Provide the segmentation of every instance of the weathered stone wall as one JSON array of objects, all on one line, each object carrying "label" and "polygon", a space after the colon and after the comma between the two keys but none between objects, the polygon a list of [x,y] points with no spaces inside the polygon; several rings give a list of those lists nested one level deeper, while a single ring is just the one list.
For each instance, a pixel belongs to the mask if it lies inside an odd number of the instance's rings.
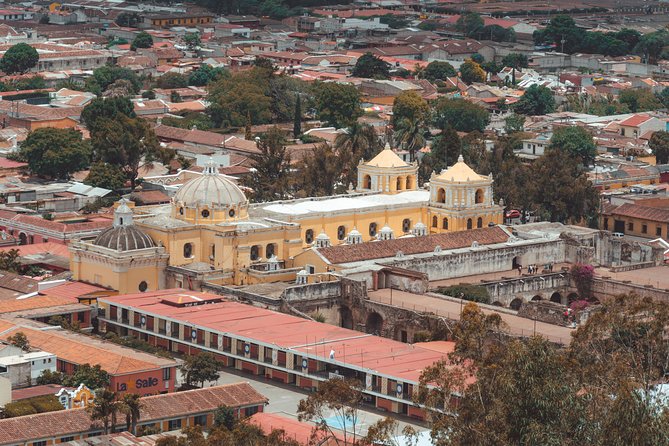
[{"label": "weathered stone wall", "polygon": [[551,296],[556,292],[560,294],[560,303],[565,298],[569,291],[569,274],[564,272],[554,272],[548,274],[526,275],[518,277],[489,282],[481,282],[479,285],[486,287],[491,297],[491,302],[500,304],[505,307],[509,306],[514,299],[520,299],[524,302],[532,300],[535,296],[543,300],[550,300]]},{"label": "weathered stone wall", "polygon": [[644,297],[650,297],[659,301],[668,302],[669,304],[669,290],[661,289],[649,285],[645,286],[602,278],[596,278],[593,283],[593,294],[600,300],[617,296],[623,294],[635,294]]},{"label": "weathered stone wall", "polygon": [[427,274],[430,281],[448,279],[466,276],[512,270],[514,259],[522,265],[553,263],[561,263],[565,261],[564,240],[537,239],[537,240],[510,243],[505,247],[497,247],[492,248],[484,247],[471,248],[448,253],[432,253],[403,260],[394,260],[391,264],[396,267]]},{"label": "weathered stone wall", "polygon": [[527,302],[522,305],[518,312],[518,316],[524,317],[530,319],[547,323],[566,326],[567,322],[564,316],[564,312],[567,307],[564,305],[548,301],[535,301],[533,302]]},{"label": "weathered stone wall", "polygon": [[282,294],[282,298],[289,302],[308,300],[319,300],[337,298],[341,295],[341,283],[338,281],[331,281],[327,282],[323,282],[303,285],[292,286],[285,289]]}]

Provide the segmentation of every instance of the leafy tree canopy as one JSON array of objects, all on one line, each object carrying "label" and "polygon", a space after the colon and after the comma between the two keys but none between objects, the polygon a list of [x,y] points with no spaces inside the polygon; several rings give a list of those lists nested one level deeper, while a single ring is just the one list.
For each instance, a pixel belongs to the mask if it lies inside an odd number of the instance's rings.
[{"label": "leafy tree canopy", "polygon": [[181,366],[181,370],[185,377],[186,383],[188,385],[200,384],[200,387],[204,386],[204,382],[209,382],[216,381],[219,376],[219,371],[222,366],[220,362],[216,359],[215,355],[209,352],[202,352],[198,354],[186,356],[184,362]]},{"label": "leafy tree canopy", "polygon": [[590,133],[585,128],[578,126],[555,127],[549,146],[549,150],[560,150],[566,153],[577,161],[586,165],[593,163],[596,155],[596,146]]},{"label": "leafy tree canopy", "polygon": [[434,104],[433,114],[434,124],[439,128],[444,129],[450,126],[458,131],[469,132],[476,130],[483,131],[489,122],[489,114],[483,107],[461,98],[441,98]]},{"label": "leafy tree canopy", "polygon": [[544,86],[537,85],[535,84],[526,89],[523,95],[515,105],[514,109],[516,113],[533,116],[536,115],[542,115],[554,112],[555,110],[555,99],[550,89]]},{"label": "leafy tree canopy", "polygon": [[318,117],[329,125],[339,128],[348,126],[355,122],[362,114],[362,110],[360,107],[360,93],[355,87],[351,85],[330,82],[328,83],[319,83],[314,86],[316,108]]},{"label": "leafy tree canopy", "polygon": [[21,159],[26,160],[31,171],[41,176],[56,179],[66,179],[73,173],[84,169],[89,166],[91,155],[91,149],[88,141],[83,140],[81,132],[73,129],[41,128],[30,133],[21,146],[17,156]]},{"label": "leafy tree canopy", "polygon": [[665,164],[669,163],[669,132],[663,131],[657,131],[653,133],[653,134],[649,142],[649,146],[656,158],[656,164]]},{"label": "leafy tree canopy", "polygon": [[124,187],[126,181],[126,177],[123,171],[118,166],[98,161],[91,166],[89,173],[85,179],[84,183],[95,187],[99,187],[112,190],[113,191],[121,189]]},{"label": "leafy tree canopy", "polygon": [[39,60],[39,55],[36,49],[25,43],[18,43],[8,49],[0,60],[0,70],[7,74],[24,73],[36,66]]},{"label": "leafy tree canopy", "polygon": [[366,53],[359,57],[352,71],[352,75],[356,77],[380,79],[388,79],[390,76],[390,64],[389,64],[371,53]]},{"label": "leafy tree canopy", "polygon": [[505,56],[502,60],[502,66],[509,67],[517,69],[527,68],[529,63],[528,58],[526,55],[518,53],[512,53]]},{"label": "leafy tree canopy", "polygon": [[439,61],[431,61],[427,66],[422,73],[422,77],[431,81],[439,80],[443,80],[447,78],[456,76],[457,73],[453,66],[447,62]]},{"label": "leafy tree canopy", "polygon": [[415,120],[423,123],[427,121],[429,117],[430,111],[429,105],[427,103],[419,94],[414,91],[409,91],[407,92],[403,92],[396,96],[393,103],[393,109],[392,123],[395,127],[404,119]]},{"label": "leafy tree canopy", "polygon": [[144,31],[140,31],[142,32],[138,33],[131,44],[131,50],[135,51],[139,48],[151,48],[153,45],[153,39],[151,35]]},{"label": "leafy tree canopy", "polygon": [[135,117],[134,108],[132,103],[129,98],[117,97],[109,98],[97,98],[92,101],[82,110],[81,117],[82,121],[90,131],[94,131],[97,121],[101,119],[113,119],[121,115],[133,118]]},{"label": "leafy tree canopy", "polygon": [[475,83],[481,83],[485,82],[486,78],[486,72],[482,69],[480,65],[471,59],[467,59],[460,67],[460,73],[462,81],[468,84]]},{"label": "leafy tree canopy", "polygon": [[127,68],[107,65],[106,66],[95,69],[92,76],[86,79],[86,90],[99,95],[117,80],[122,79],[128,80],[132,85],[134,95],[139,92],[141,88],[141,81],[133,71]]}]

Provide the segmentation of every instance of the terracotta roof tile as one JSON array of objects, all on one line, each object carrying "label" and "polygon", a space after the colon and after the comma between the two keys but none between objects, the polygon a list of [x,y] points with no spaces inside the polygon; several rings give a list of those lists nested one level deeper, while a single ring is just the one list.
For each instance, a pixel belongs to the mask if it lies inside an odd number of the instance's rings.
[{"label": "terracotta roof tile", "polygon": [[358,244],[333,246],[318,249],[319,253],[325,257],[331,264],[338,264],[394,257],[401,251],[404,255],[408,255],[433,252],[438,245],[443,250],[470,247],[475,241],[482,245],[501,243],[506,242],[510,236],[500,227],[493,227],[431,235],[420,237],[414,237],[402,238],[384,241],[377,241]]},{"label": "terracotta roof tile", "polygon": [[626,203],[610,211],[612,215],[618,215],[654,221],[666,223],[669,223],[669,209],[663,209],[638,205],[630,203]]}]

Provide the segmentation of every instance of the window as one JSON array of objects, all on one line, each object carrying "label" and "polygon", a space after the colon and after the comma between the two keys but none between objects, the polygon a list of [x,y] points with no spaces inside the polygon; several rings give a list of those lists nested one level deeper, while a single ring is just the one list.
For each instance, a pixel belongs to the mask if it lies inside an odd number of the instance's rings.
[{"label": "window", "polygon": [[445,191],[443,188],[439,188],[441,189],[438,189],[437,197],[437,201],[440,203],[445,203],[446,199],[445,195]]},{"label": "window", "polygon": [[65,436],[67,437],[62,437],[60,440],[61,443],[69,442],[74,440],[74,436]]},{"label": "window", "polygon": [[193,244],[191,243],[185,243],[183,249],[183,254],[184,258],[192,258],[193,256]]},{"label": "window", "polygon": [[201,215],[203,218],[207,218],[211,215],[210,214],[209,210],[205,209],[201,211]]},{"label": "window", "polygon": [[249,407],[245,409],[245,416],[248,417],[252,416],[253,415],[258,412],[258,406],[252,406],[254,407]]},{"label": "window", "polygon": [[411,220],[409,219],[404,219],[402,223],[402,229],[404,233],[406,233],[410,231],[411,227]]},{"label": "window", "polygon": [[37,441],[32,443],[33,446],[46,446],[47,442],[48,441]]},{"label": "window", "polygon": [[476,204],[480,204],[483,203],[484,193],[482,189],[478,189],[475,193],[475,202]]},{"label": "window", "polygon": [[471,218],[467,219],[467,230],[472,229],[473,223]]},{"label": "window", "polygon": [[448,228],[448,218],[444,218],[442,222],[442,229],[443,229],[447,230]]},{"label": "window", "polygon": [[374,222],[373,222],[369,224],[369,234],[371,237],[375,237],[377,233],[377,224]]},{"label": "window", "polygon": [[629,231],[633,231],[634,229],[634,224],[631,222],[630,221],[627,225],[627,230]]},{"label": "window", "polygon": [[85,312],[78,312],[77,314],[77,318],[78,322],[84,322],[85,320]]},{"label": "window", "polygon": [[313,229],[309,229],[305,231],[305,239],[304,237],[305,243],[310,244],[313,242],[314,238],[314,233]]},{"label": "window", "polygon": [[603,226],[604,230],[608,230],[609,224],[608,218],[604,218],[604,221]]},{"label": "window", "polygon": [[169,368],[164,368],[163,371],[163,380],[166,381],[170,379],[171,377],[171,369]]},{"label": "window", "polygon": [[660,236],[662,235],[662,231],[661,227],[656,227],[656,236]]},{"label": "window", "polygon": [[168,425],[168,430],[172,431],[173,430],[177,430],[181,429],[181,419],[177,419],[175,420],[169,420]]},{"label": "window", "polygon": [[337,236],[338,240],[344,240],[346,236],[346,230],[345,226],[342,225],[338,227],[337,232]]},{"label": "window", "polygon": [[363,188],[366,189],[371,189],[371,178],[369,175],[365,175],[363,178]]},{"label": "window", "polygon": [[140,292],[144,292],[148,289],[148,285],[146,281],[141,281],[139,284],[138,288]]},{"label": "window", "polygon": [[194,417],[194,425],[199,426],[206,426],[207,424],[207,416],[206,414],[204,415],[199,415]]},{"label": "window", "polygon": [[184,215],[184,208],[182,207],[179,208],[179,213],[180,215]]},{"label": "window", "polygon": [[642,226],[641,232],[644,234],[648,233],[647,232],[647,226],[648,225],[644,224]]},{"label": "window", "polygon": [[254,245],[251,247],[250,254],[250,259],[253,261],[258,260],[260,256],[260,246],[258,245]]},{"label": "window", "polygon": [[432,221],[432,227],[436,228],[438,225],[438,218],[437,216],[433,216]]},{"label": "window", "polygon": [[480,216],[477,220],[477,228],[482,228],[483,222],[482,218]]},{"label": "window", "polygon": [[272,243],[268,244],[267,243],[266,250],[265,254],[268,260],[270,258],[275,254],[276,249],[276,245]]},{"label": "window", "polygon": [[228,213],[231,218],[233,218],[235,215],[235,211],[234,209],[230,209]]}]

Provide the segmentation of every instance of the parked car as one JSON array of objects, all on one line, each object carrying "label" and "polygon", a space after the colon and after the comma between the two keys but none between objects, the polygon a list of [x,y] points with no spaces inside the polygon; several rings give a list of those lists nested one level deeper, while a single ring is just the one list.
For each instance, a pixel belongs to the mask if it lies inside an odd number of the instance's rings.
[{"label": "parked car", "polygon": [[509,211],[506,214],[506,218],[512,219],[521,217],[521,215],[520,211],[514,209]]}]

